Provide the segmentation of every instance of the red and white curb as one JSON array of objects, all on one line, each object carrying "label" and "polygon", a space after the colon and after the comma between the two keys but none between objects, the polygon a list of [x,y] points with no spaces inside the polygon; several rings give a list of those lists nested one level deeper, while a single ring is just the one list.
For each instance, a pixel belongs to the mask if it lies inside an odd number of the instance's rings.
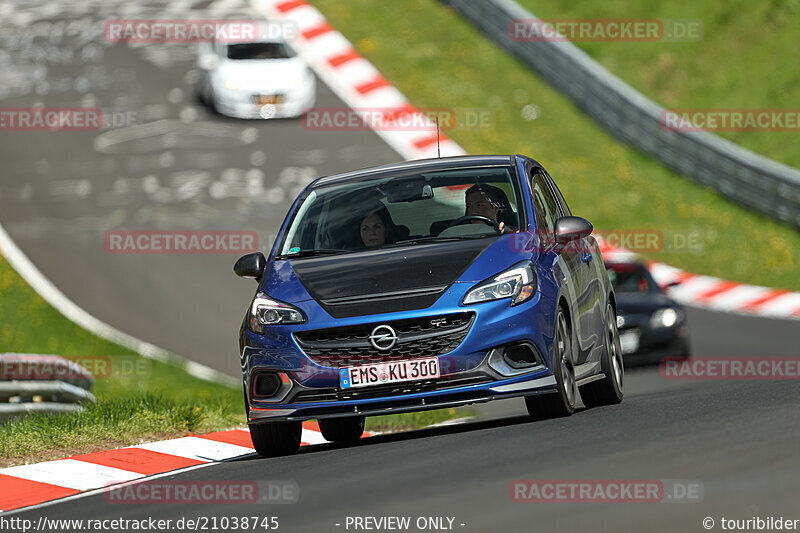
[{"label": "red and white curb", "polygon": [[[78,455],[63,459],[0,469],[0,512],[15,510],[75,495],[83,492],[141,479],[156,475],[201,465],[207,465],[252,454],[254,450],[248,429],[235,429],[201,435],[191,436],[144,444],[118,449]],[[329,442],[323,438],[316,421],[303,422],[301,447]],[[372,435],[365,432],[364,437]]]},{"label": "red and white curb", "polygon": [[[299,35],[291,42],[298,53],[347,106],[354,110],[367,109],[399,110],[401,114],[413,116],[413,120],[408,117],[404,122],[424,126],[416,131],[409,129],[388,130],[381,128],[375,129],[375,133],[406,159],[416,159],[437,157],[437,139],[436,124],[416,108],[368,61],[359,54],[348,40],[331,26],[319,10],[302,0],[251,0],[253,7],[269,19],[277,21],[290,21],[298,25]],[[440,132],[439,141],[442,156],[462,155],[466,153],[461,147]]]},{"label": "red and white curb", "polygon": [[[656,282],[664,288],[675,281],[680,284],[668,288],[669,296],[681,303],[720,311],[774,318],[789,318],[800,319],[800,292],[744,284],[715,277],[693,274],[660,262],[646,261],[648,267]],[[616,248],[605,245],[599,240],[602,255],[610,259],[636,256],[636,254],[623,248]]]}]

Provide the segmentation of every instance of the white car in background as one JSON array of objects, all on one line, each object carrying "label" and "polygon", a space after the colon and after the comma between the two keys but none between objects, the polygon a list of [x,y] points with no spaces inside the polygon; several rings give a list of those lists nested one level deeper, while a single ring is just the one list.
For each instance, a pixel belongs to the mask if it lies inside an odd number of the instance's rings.
[{"label": "white car in background", "polygon": [[198,90],[200,98],[218,113],[235,118],[258,119],[293,117],[301,116],[314,106],[316,95],[316,79],[306,64],[302,61],[284,40],[260,40],[255,42],[222,43],[216,42],[203,42],[199,46],[198,67],[201,73]]}]

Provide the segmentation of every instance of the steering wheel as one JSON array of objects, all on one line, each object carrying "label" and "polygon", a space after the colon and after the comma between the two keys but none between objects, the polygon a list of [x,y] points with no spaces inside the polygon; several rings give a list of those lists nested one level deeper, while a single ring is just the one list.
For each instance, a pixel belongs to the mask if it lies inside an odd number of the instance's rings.
[{"label": "steering wheel", "polygon": [[445,229],[456,226],[460,225],[465,224],[472,221],[479,221],[487,225],[494,227],[499,234],[500,231],[498,222],[488,217],[481,216],[475,215],[467,215],[458,218],[449,223]]}]

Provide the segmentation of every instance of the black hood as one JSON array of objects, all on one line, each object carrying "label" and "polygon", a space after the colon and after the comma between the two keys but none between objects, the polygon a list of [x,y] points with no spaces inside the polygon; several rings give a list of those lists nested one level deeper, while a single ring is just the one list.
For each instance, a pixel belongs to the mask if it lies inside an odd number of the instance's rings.
[{"label": "black hood", "polygon": [[619,314],[649,314],[658,309],[666,307],[680,307],[676,302],[661,292],[616,292],[615,295]]},{"label": "black hood", "polygon": [[431,306],[446,290],[476,259],[482,252],[495,242],[496,238],[483,238],[451,242],[419,244],[400,248],[388,248],[329,256],[311,257],[291,260],[291,264],[300,281],[312,297],[330,314],[336,318],[421,309]]}]

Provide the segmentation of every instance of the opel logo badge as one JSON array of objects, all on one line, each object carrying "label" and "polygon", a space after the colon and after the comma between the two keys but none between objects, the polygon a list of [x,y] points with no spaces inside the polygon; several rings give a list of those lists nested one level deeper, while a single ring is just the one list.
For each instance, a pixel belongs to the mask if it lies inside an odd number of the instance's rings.
[{"label": "opel logo badge", "polygon": [[385,325],[381,325],[374,328],[369,338],[371,345],[378,350],[385,351],[389,350],[395,346],[398,340],[398,337],[395,331],[391,326]]}]

